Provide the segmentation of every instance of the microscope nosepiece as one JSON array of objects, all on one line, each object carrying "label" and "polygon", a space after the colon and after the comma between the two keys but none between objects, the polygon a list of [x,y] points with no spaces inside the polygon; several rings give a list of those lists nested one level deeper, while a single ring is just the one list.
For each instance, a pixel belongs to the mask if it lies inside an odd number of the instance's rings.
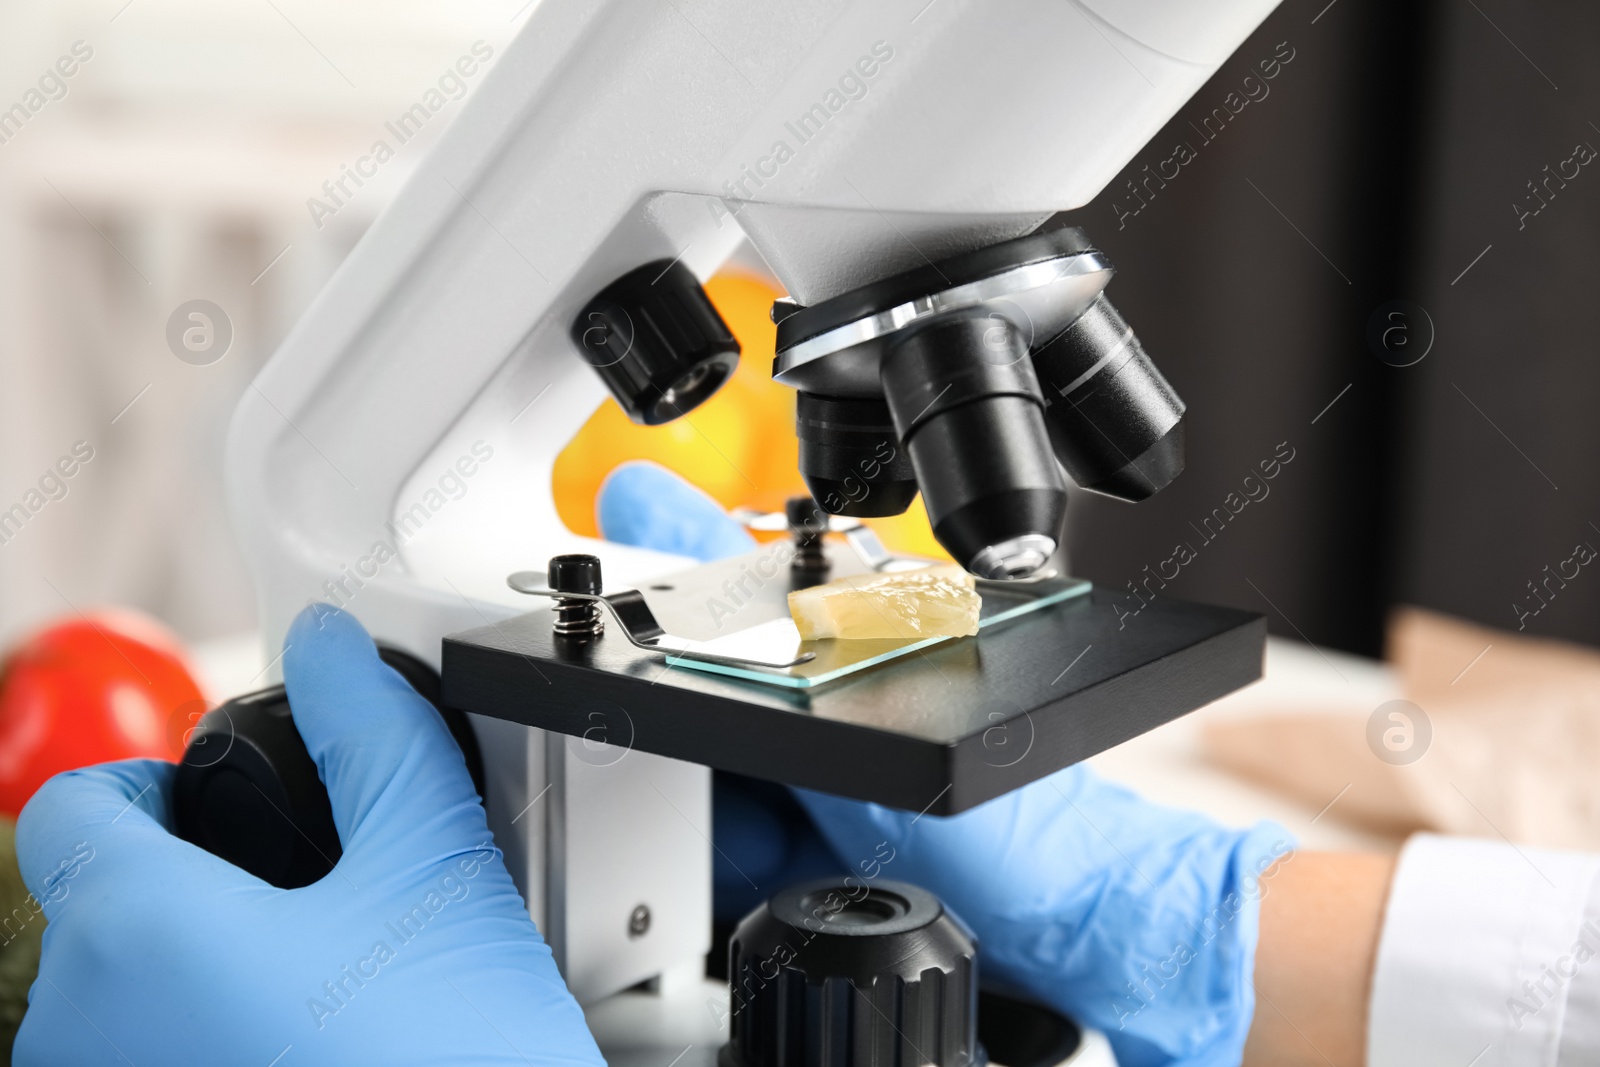
[{"label": "microscope nosepiece", "polygon": [[[803,308],[783,301],[772,309],[778,332],[773,378],[799,390],[800,470],[817,501],[831,513],[861,516],[899,514],[920,489],[936,540],[971,573],[994,579],[1024,579],[1042,570],[1057,548],[1065,518],[1067,475],[1085,489],[1133,502],[1152,496],[1183,471],[1185,460],[1184,405],[1103,293],[1114,269],[1078,227],[1049,225],[1037,232],[916,268]],[[860,470],[871,471],[872,492],[864,496]]]},{"label": "microscope nosepiece", "polygon": [[1149,498],[1176,478],[1185,466],[1184,404],[1143,350],[1135,334],[1103,294],[1076,322],[1034,354],[1033,363],[1047,402],[1045,421],[1057,458],[1078,487],[1134,503]]}]

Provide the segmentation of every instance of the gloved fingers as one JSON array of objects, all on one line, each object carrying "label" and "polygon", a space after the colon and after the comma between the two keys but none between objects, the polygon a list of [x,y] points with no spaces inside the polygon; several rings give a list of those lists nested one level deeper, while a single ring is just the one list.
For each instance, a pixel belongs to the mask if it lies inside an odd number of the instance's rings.
[{"label": "gloved fingers", "polygon": [[597,516],[603,537],[616,542],[690,557],[702,561],[721,559],[751,550],[757,542],[715,500],[674,473],[651,462],[637,461],[618,466],[604,481],[597,502]]},{"label": "gloved fingers", "polygon": [[[379,658],[373,641],[351,613],[313,604],[298,616],[285,639],[284,676],[293,718],[329,794],[335,824],[347,856],[366,847],[399,867],[411,861],[416,851],[469,851],[487,842],[484,815],[462,755],[435,708]],[[427,829],[449,826],[450,840],[440,840]]]},{"label": "gloved fingers", "polygon": [[[896,876],[915,881],[932,878],[943,883],[982,881],[1030,850],[1049,847],[1073,855],[1087,863],[1112,850],[1108,838],[1089,820],[1088,808],[1113,836],[1128,835],[1119,848],[1136,850],[1133,838],[1144,832],[1135,813],[1127,816],[1096,804],[1093,796],[1104,783],[1080,763],[955,815],[941,816],[893,808],[799,788],[792,791],[841,862],[870,873],[888,855],[895,856]],[[1144,809],[1155,809],[1117,787],[1107,787],[1116,794],[1113,805],[1126,795]]]},{"label": "gloved fingers", "polygon": [[[27,1010],[17,1031],[10,1058],[13,1067],[54,1067],[61,1064],[72,1064],[78,1067],[125,1065],[131,1061],[88,1023],[79,1008],[84,999],[81,994],[74,995],[45,973],[34,984],[29,992]],[[83,1005],[97,1017],[104,1018],[104,1009],[96,1011],[94,1005]]]},{"label": "gloved fingers", "polygon": [[169,871],[173,866],[211,856],[170,834],[170,797],[176,765],[156,760],[127,760],[65,772],[52,778],[32,797],[20,815],[15,833],[18,864],[28,889],[49,914],[51,906],[67,898],[80,878],[130,879],[143,870]]},{"label": "gloved fingers", "polygon": [[830,837],[853,836],[862,833],[892,833],[898,836],[903,833],[901,813],[879,805],[794,786],[792,792],[819,830]]},{"label": "gloved fingers", "polygon": [[990,831],[1025,820],[1032,826],[1073,813],[1072,825],[1101,838],[1108,829],[1124,848],[1133,848],[1148,832],[1165,837],[1181,822],[1211,827],[1212,821],[1199,813],[1156,805],[1124,786],[1100,777],[1088,764],[1073,764],[954,816],[937,816],[886,807],[796,787],[792,792],[818,826],[866,832],[904,834],[917,826],[925,836],[961,830],[973,835],[993,837]]}]

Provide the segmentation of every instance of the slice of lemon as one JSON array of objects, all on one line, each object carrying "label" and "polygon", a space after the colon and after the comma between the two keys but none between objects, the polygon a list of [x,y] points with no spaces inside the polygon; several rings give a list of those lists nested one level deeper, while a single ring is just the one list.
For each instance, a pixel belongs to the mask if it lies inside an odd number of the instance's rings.
[{"label": "slice of lemon", "polygon": [[913,571],[845,577],[788,594],[788,606],[802,640],[829,638],[919,640],[932,637],[973,635],[978,632],[980,600],[973,576],[957,565],[949,564]]}]

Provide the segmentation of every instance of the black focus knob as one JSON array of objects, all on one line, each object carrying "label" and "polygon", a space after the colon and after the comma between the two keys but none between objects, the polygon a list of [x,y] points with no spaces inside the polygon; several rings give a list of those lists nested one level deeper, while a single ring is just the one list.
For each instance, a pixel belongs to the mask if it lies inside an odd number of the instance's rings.
[{"label": "black focus knob", "polygon": [[585,306],[572,325],[571,335],[585,361],[593,367],[631,420],[644,425],[660,425],[682,416],[710,397],[733,374],[741,348],[691,271],[679,261],[659,260],[642,266],[611,283]]},{"label": "black focus knob", "polygon": [[719,1055],[720,1067],[979,1067],[987,1058],[977,1039],[976,943],[969,930],[930,893],[905,883],[880,880],[869,883],[831,879],[797,885],[777,894],[741,921],[730,942],[730,1039]]},{"label": "black focus knob", "polygon": [[[295,726],[285,688],[280,685],[230,700],[203,716],[190,739],[175,775],[173,793],[176,835],[282,889],[300,888],[318,880],[330,871],[343,853],[327,793],[314,762]],[[379,655],[422,695],[439,706],[439,676],[424,663],[394,649],[383,648]],[[444,720],[461,749],[480,795],[484,792],[481,753],[463,713],[445,711]]]},{"label": "black focus knob", "polygon": [[175,826],[178,836],[281,888],[298,888],[315,882],[332,869],[342,852],[327,794],[313,760],[295,728],[285,690],[280,686],[233,699],[204,715],[190,740],[174,780]]}]

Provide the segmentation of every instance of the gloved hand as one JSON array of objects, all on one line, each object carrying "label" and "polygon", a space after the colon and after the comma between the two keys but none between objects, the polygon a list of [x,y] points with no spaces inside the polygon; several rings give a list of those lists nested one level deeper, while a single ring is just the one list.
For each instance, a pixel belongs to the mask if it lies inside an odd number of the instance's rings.
[{"label": "gloved hand", "polygon": [[305,889],[279,890],[169,833],[174,765],[141,759],[60,774],[39,791],[20,816],[16,841],[23,876],[48,918],[39,973],[13,1052],[16,1065],[321,1065],[560,1064],[604,1067],[600,1054],[503,864],[461,755],[436,711],[381,661],[362,627],[349,614],[316,607],[299,616],[286,638],[284,670],[294,718],[327,787],[344,852],[332,873]]},{"label": "gloved hand", "polygon": [[978,933],[981,973],[1106,1033],[1122,1067],[1239,1064],[1254,1009],[1252,979],[1263,874],[1291,850],[1290,834],[1267,823],[1245,832],[1221,827],[1203,815],[1160,807],[1100,778],[1080,763],[952,818],[922,816],[803,790],[795,792],[841,860],[867,872],[887,841],[895,859],[881,866],[886,877],[910,881],[934,892]]},{"label": "gloved hand", "polygon": [[604,537],[611,541],[677,554],[703,561],[725,558],[751,550],[756,544],[754,538],[713,499],[672,472],[647,461],[633,461],[619,466],[606,477],[597,499],[597,521]]},{"label": "gloved hand", "polygon": [[[922,816],[804,790],[794,791],[841,863],[859,876],[908,880],[935,893],[976,931],[983,979],[1031,997],[1106,1033],[1122,1067],[1238,1064],[1254,1010],[1252,978],[1263,873],[1291,852],[1291,835],[1270,823],[1247,830],[1227,829],[1198,814],[1156,806],[1077,764],[953,818]],[[708,498],[665,471],[621,469],[604,485],[599,509],[603,530],[611,539],[716,559],[711,547],[730,543],[732,521]],[[671,544],[656,542],[643,514],[673,515]],[[739,849],[740,827],[715,826],[718,848]]]}]

